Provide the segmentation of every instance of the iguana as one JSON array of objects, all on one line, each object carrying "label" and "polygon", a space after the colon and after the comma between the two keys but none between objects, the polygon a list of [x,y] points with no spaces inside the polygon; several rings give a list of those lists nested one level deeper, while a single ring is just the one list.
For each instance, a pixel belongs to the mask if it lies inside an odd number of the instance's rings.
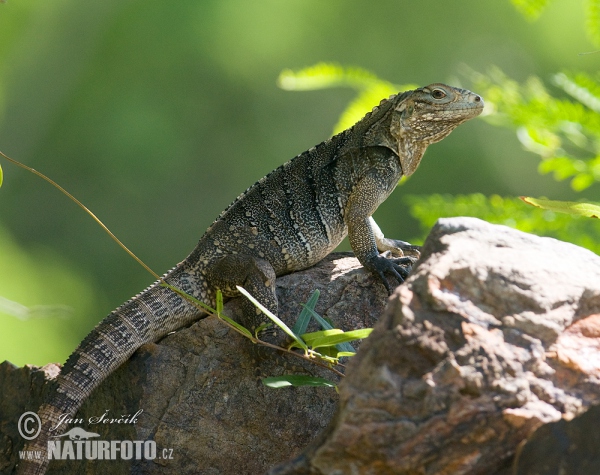
[{"label": "iguana", "polygon": [[[247,189],[213,222],[189,256],[164,276],[163,281],[214,307],[217,288],[228,298],[238,296],[237,285],[244,287],[272,312],[277,313],[275,277],[310,267],[334,250],[346,235],[355,254],[363,266],[377,276],[390,293],[392,286],[388,278],[402,283],[415,259],[404,254],[418,254],[418,248],[405,242],[386,238],[371,216],[395,188],[400,178],[414,173],[428,145],[440,141],[460,124],[480,114],[484,105],[481,97],[469,91],[440,84],[432,85],[401,93],[384,100],[355,125],[288,161]],[[43,424],[40,436],[24,448],[46,454],[47,441],[61,414],[68,414],[72,417],[93,390],[140,347],[206,315],[180,295],[157,282],[112,312],[88,335],[68,359],[56,381],[50,395],[38,412]],[[38,460],[23,460],[18,469],[18,474],[43,474],[49,462],[45,456]],[[255,307],[245,299],[243,324],[253,328],[259,320]]]}]

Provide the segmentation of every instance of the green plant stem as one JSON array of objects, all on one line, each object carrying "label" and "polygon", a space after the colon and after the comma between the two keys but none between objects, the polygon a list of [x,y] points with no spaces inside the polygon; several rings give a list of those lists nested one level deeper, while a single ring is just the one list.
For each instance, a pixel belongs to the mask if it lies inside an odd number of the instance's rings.
[{"label": "green plant stem", "polygon": [[[345,375],[339,371],[328,365],[318,360],[308,357],[303,354],[297,353],[286,348],[281,347],[264,341],[254,337],[249,337],[230,324],[226,321],[219,318],[219,320],[230,328],[244,336],[250,339],[253,343],[262,345],[285,353],[304,360],[316,365],[320,366],[331,371],[340,377],[343,378]],[[211,317],[218,318],[215,314],[210,314]],[[343,367],[343,365],[338,364],[338,365]]]},{"label": "green plant stem", "polygon": [[[70,193],[54,181],[42,173],[11,158],[0,150],[0,155],[13,164],[32,173],[41,178],[57,189],[75,203],[82,209],[126,252],[145,269],[158,280],[163,279],[149,267],[120,241],[97,216],[82,203]],[[317,365],[328,369],[341,377],[345,377],[342,373],[327,365],[319,361],[297,353],[292,351],[246,335],[223,319],[219,318],[219,320],[234,330],[248,338],[256,344],[260,344],[267,347],[272,348],[303,359]],[[201,302],[196,301],[186,294],[178,289],[163,282],[163,284],[171,290],[181,295],[193,304],[198,306],[205,311],[209,311],[209,315],[216,317],[212,309]],[[200,305],[204,305],[205,309]]]}]

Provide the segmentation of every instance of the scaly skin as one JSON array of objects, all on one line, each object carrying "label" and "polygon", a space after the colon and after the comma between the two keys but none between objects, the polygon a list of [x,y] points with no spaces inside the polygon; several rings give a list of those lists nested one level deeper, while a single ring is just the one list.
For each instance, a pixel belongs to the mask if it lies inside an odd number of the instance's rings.
[{"label": "scaly skin", "polygon": [[[312,266],[335,249],[347,234],[356,256],[364,267],[379,277],[390,293],[392,288],[389,277],[401,283],[414,259],[404,254],[418,255],[418,248],[402,241],[385,238],[371,216],[394,189],[402,176],[409,176],[415,171],[428,145],[440,141],[460,124],[480,114],[484,103],[475,93],[441,84],[432,85],[392,96],[382,102],[353,127],[297,156],[267,175],[245,191],[212,224],[191,254],[164,277],[166,282],[214,307],[216,291],[220,289],[226,297],[237,297],[236,285],[241,285],[276,314],[275,277]],[[158,282],[114,311],[91,332],[69,358],[56,381],[50,397],[38,412],[43,424],[40,436],[24,449],[46,452],[48,439],[62,414],[73,416],[92,391],[143,344],[153,341],[205,315],[181,297]],[[49,460],[21,461],[17,472],[22,475],[44,474]],[[244,325],[254,327],[258,322],[255,308],[246,300]],[[382,257],[381,252],[391,253],[392,258]]]}]

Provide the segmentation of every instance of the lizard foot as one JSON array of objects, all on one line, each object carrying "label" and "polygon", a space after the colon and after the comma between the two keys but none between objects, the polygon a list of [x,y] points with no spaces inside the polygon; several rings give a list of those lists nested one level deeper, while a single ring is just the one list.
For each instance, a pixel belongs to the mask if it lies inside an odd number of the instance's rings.
[{"label": "lizard foot", "polygon": [[401,285],[408,276],[413,264],[418,260],[414,257],[388,258],[390,253],[387,251],[381,255],[373,256],[365,267],[374,274],[378,276],[388,292],[391,296],[394,287],[390,283],[386,274],[391,274]]}]

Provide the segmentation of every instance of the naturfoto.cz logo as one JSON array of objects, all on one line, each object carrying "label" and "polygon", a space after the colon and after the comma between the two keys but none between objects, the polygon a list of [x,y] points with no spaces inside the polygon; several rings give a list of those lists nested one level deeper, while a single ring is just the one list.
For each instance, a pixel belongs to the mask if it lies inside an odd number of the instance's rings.
[{"label": "naturfoto.cz logo", "polygon": [[[159,454],[155,441],[151,440],[144,441],[118,440],[107,441],[103,440],[94,440],[101,435],[94,432],[89,432],[80,427],[74,427],[62,434],[53,436],[48,440],[46,457],[51,460],[118,460],[136,460],[173,459],[173,449],[162,449]],[[18,432],[25,440],[33,440],[39,436],[41,429],[41,420],[35,412],[26,412],[20,418],[18,424]],[[124,423],[135,424],[137,418],[144,410],[140,410],[132,417],[128,415],[113,419],[107,418],[108,410],[101,417],[93,417],[89,419],[90,424],[99,424]],[[30,451],[20,451],[20,459],[39,459],[45,456],[41,453],[30,453]],[[68,419],[68,415],[63,415],[54,430],[64,423],[82,423],[83,419]]]}]

